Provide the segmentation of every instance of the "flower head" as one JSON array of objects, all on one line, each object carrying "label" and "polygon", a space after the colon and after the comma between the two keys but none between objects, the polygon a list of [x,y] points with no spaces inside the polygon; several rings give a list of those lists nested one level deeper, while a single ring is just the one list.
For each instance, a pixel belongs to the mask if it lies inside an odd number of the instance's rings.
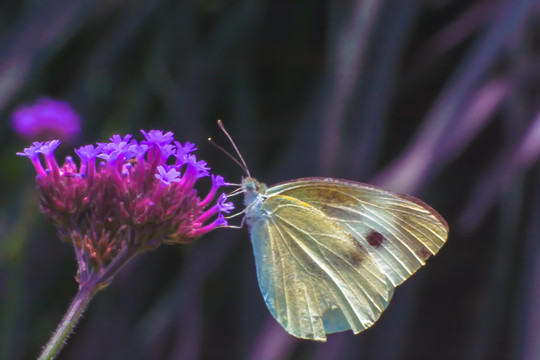
[{"label": "flower head", "polygon": [[15,131],[26,138],[34,140],[41,138],[58,138],[67,142],[74,140],[81,130],[81,122],[79,117],[68,103],[61,101],[48,98],[40,98],[32,105],[26,105],[16,108],[12,116],[12,124]]},{"label": "flower head", "polygon": [[[62,239],[72,241],[76,251],[79,264],[78,281],[82,283],[95,273],[106,273],[107,268],[127,252],[134,253],[153,248],[162,243],[172,244],[190,242],[218,227],[228,226],[223,214],[233,209],[225,194],[217,195],[220,187],[227,185],[222,176],[211,174],[212,187],[201,200],[194,186],[198,179],[209,175],[209,170],[205,161],[200,161],[191,153],[195,148],[194,144],[188,143],[183,147],[177,142],[173,145],[173,133],[154,130],[147,133],[142,131],[146,139],[139,143],[129,135],[123,137],[116,135],[110,138],[111,142],[84,146],[74,150],[81,160],[79,168],[70,156],[62,166],[58,166],[53,152],[59,145],[60,141],[37,142],[17,155],[29,157],[37,172],[36,182],[40,195],[42,212],[55,224]],[[40,156],[45,160],[43,165]]]}]

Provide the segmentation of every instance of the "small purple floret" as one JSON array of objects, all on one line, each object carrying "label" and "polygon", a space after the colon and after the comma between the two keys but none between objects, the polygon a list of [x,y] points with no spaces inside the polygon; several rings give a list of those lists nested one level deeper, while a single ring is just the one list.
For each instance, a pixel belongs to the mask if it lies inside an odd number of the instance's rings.
[{"label": "small purple floret", "polygon": [[188,155],[189,154],[197,149],[194,143],[186,142],[183,146],[180,142],[176,141],[175,140],[176,149],[177,149],[176,153],[176,157],[177,157],[179,163],[186,163],[186,159]]},{"label": "small purple floret", "polygon": [[208,176],[210,168],[206,166],[208,165],[207,164],[204,160],[198,161],[194,155],[188,155],[186,159],[187,164],[192,166],[195,172],[195,175],[196,179],[197,179]]},{"label": "small purple floret", "polygon": [[123,139],[120,135],[113,135],[110,139],[112,144],[121,145],[121,147],[125,147],[129,142],[132,137],[132,135],[130,134],[126,134]]},{"label": "small purple floret", "polygon": [[82,162],[87,162],[91,160],[95,160],[98,154],[100,154],[102,150],[98,146],[97,148],[92,145],[88,145],[75,149],[75,153],[79,156]]},{"label": "small purple floret", "polygon": [[40,151],[43,146],[43,142],[34,142],[29,148],[25,148],[23,152],[17,152],[16,154],[20,156],[25,156],[30,158],[31,159],[35,159],[39,157],[39,155]]},{"label": "small purple floret", "polygon": [[211,174],[211,177],[213,182],[213,186],[217,188],[230,185],[229,183],[225,181],[223,176]]},{"label": "small purple floret", "polygon": [[214,224],[217,227],[221,227],[229,225],[227,221],[222,214],[219,214]]},{"label": "small purple floret", "polygon": [[122,156],[123,156],[123,152],[121,151],[116,150],[109,153],[102,153],[97,155],[97,157],[106,160],[109,164],[110,165],[115,166],[118,159]]},{"label": "small purple floret", "polygon": [[220,175],[217,175],[211,174],[212,184],[212,186],[209,192],[205,198],[205,199],[201,201],[201,205],[206,205],[212,202],[218,189],[223,186],[227,186],[230,184],[226,182],[225,182],[224,178]]},{"label": "small purple floret", "polygon": [[38,177],[46,176],[45,175],[45,171],[43,167],[39,158],[40,151],[43,146],[43,142],[34,142],[31,147],[27,148],[24,149],[24,152],[20,153],[22,152],[15,153],[20,156],[24,156],[29,157],[32,162],[36,171]]},{"label": "small purple floret", "polygon": [[157,169],[159,173],[160,174],[155,174],[155,177],[160,180],[161,180],[163,184],[168,185],[173,182],[179,182],[181,173],[172,167],[167,171],[164,167],[164,166],[158,166]]},{"label": "small purple floret", "polygon": [[155,130],[151,130],[147,133],[146,131],[142,130],[141,131],[141,132],[145,137],[148,142],[148,143],[152,143],[157,144],[161,146],[169,144],[174,140],[174,135],[172,132],[168,132],[164,134],[163,135],[163,131]]},{"label": "small purple floret", "polygon": [[234,209],[234,204],[231,202],[225,202],[228,198],[226,194],[224,193],[222,193],[219,197],[217,203],[219,210],[220,213],[228,213],[232,210]]},{"label": "small purple floret", "polygon": [[168,144],[166,145],[161,146],[161,150],[164,158],[167,159],[168,159],[176,154],[176,148],[173,146],[175,145]]},{"label": "small purple floret", "polygon": [[149,145],[145,144],[134,144],[129,146],[128,151],[130,151],[135,157],[140,158],[144,157],[149,148]]},{"label": "small purple floret", "polygon": [[53,154],[54,150],[56,150],[60,144],[60,141],[58,140],[51,140],[53,141],[48,141],[43,144],[40,149],[39,152],[45,155],[46,156]]}]

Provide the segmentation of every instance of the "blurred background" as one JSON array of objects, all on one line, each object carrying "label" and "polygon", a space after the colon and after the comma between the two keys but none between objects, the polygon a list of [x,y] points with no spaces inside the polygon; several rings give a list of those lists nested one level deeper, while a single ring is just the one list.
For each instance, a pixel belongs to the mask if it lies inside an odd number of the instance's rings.
[{"label": "blurred background", "polygon": [[540,105],[540,7],[537,0],[449,0],[265,1],[243,0],[153,1],[29,0],[0,3],[0,343],[0,359],[35,359],[76,293],[76,264],[70,244],[59,241],[54,228],[40,213],[31,162],[14,155],[35,140],[18,134],[12,126],[12,111],[45,96],[68,102],[81,117],[82,131],[56,151],[59,161],[80,145],[105,141],[114,134],[132,133],[140,140],[139,128],[173,131],[180,142],[193,141],[199,146],[198,156],[229,181],[239,182],[244,172],[205,139],[210,136],[227,148],[228,142],[215,123],[222,118],[256,178],[269,184],[305,176],[331,176],[372,183],[422,198],[446,218],[451,229],[447,245],[399,289],[375,326],[356,336],[349,332],[331,335],[327,343],[306,342],[289,336],[270,316],[259,292],[249,236],[246,229],[218,229],[191,245],[164,246],[140,256],[121,271],[112,284],[95,297],[59,359],[540,359]]}]

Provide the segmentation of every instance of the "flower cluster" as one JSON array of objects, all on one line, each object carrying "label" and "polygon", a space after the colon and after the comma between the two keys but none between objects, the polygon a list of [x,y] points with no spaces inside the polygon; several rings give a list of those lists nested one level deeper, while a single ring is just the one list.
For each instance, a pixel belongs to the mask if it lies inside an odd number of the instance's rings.
[{"label": "flower cluster", "polygon": [[43,97],[39,99],[32,105],[24,105],[16,108],[12,116],[12,124],[15,131],[24,137],[33,140],[41,138],[58,138],[64,141],[71,142],[78,136],[81,130],[81,122],[78,115],[69,104],[63,101]]},{"label": "flower cluster", "polygon": [[[120,267],[114,262],[128,258],[135,253],[154,248],[163,243],[169,244],[190,242],[216,228],[228,225],[223,215],[233,209],[225,194],[217,195],[220,187],[227,185],[222,176],[210,174],[206,162],[198,160],[192,153],[196,149],[194,144],[188,142],[183,145],[175,140],[172,133],[154,130],[147,132],[140,130],[147,140],[137,142],[130,134],[123,137],[116,135],[110,138],[111,142],[84,146],[75,150],[80,159],[79,168],[70,156],[61,167],[57,162],[53,153],[60,143],[56,140],[45,142],[37,142],[17,155],[29,157],[37,173],[36,181],[40,197],[41,210],[56,226],[61,239],[73,242],[79,265],[77,280],[82,283],[95,273],[109,272],[111,267]],[[193,187],[199,178],[211,176],[212,187],[203,199]],[[44,160],[43,166],[40,153]]]}]

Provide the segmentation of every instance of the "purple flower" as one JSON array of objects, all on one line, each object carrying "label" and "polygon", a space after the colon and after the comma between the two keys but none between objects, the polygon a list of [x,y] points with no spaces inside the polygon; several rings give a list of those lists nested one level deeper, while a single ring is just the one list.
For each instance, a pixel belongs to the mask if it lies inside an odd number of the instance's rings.
[{"label": "purple flower", "polygon": [[225,202],[228,198],[226,194],[222,193],[219,198],[217,202],[217,205],[219,209],[219,213],[230,213],[231,210],[234,210],[234,204],[230,202]]},{"label": "purple flower", "polygon": [[131,139],[132,135],[128,134],[123,138],[119,135],[114,135],[110,138],[111,142],[109,143],[102,143],[102,149],[104,153],[109,154],[116,152],[120,153],[125,154],[128,149],[131,145],[137,145],[136,141],[129,143],[130,138]]},{"label": "purple flower", "polygon": [[186,159],[189,154],[197,149],[194,143],[186,142],[183,146],[180,142],[176,141],[175,142],[175,143],[177,151],[176,150],[177,163],[182,164],[186,163]]},{"label": "purple flower", "polygon": [[51,156],[59,145],[60,145],[60,141],[58,140],[51,140],[53,141],[48,141],[43,144],[39,150],[39,152],[43,154],[47,157],[47,156]]},{"label": "purple flower", "polygon": [[152,164],[153,168],[160,164],[158,163],[166,162],[170,156],[175,154],[175,149],[173,145],[169,145],[174,141],[174,135],[171,131],[164,134],[163,131],[157,130],[151,130],[147,133],[145,130],[140,130],[143,135],[145,136],[146,140],[141,142],[142,144],[146,144],[154,148],[150,150],[148,156],[148,162]]},{"label": "purple flower", "polygon": [[197,179],[208,176],[210,168],[207,167],[207,163],[203,160],[199,161],[198,162],[195,156],[196,155],[188,155],[186,159],[186,163],[190,166],[191,166],[194,173],[195,178]]},{"label": "purple flower", "polygon": [[20,156],[24,156],[28,157],[33,160],[38,158],[39,156],[40,151],[43,146],[43,142],[39,142],[35,141],[29,148],[25,148],[23,152],[17,152],[16,154]]},{"label": "purple flower", "polygon": [[218,199],[217,203],[212,207],[200,215],[198,219],[194,222],[202,224],[207,222],[211,218],[217,214],[217,218],[211,223],[196,230],[196,232],[206,233],[209,229],[213,229],[219,227],[228,225],[226,220],[223,216],[223,213],[228,213],[234,209],[234,205],[230,202],[226,203],[227,198],[226,194],[221,194]]},{"label": "purple flower", "polygon": [[224,178],[220,175],[217,175],[211,174],[212,184],[212,186],[209,192],[205,198],[205,199],[201,201],[201,205],[205,206],[213,201],[214,198],[218,188],[229,185],[229,183],[225,182]]},{"label": "purple flower", "polygon": [[129,146],[128,150],[136,157],[140,159],[142,159],[148,150],[149,148],[150,147],[146,144],[133,144]]},{"label": "purple flower", "polygon": [[68,103],[44,97],[39,99],[32,105],[24,105],[16,108],[12,116],[12,124],[15,131],[21,135],[30,139],[47,138],[58,138],[67,142],[72,142],[81,131],[81,122],[79,117]]},{"label": "purple flower", "polygon": [[[169,244],[191,242],[213,229],[228,225],[223,215],[234,208],[225,195],[216,196],[219,188],[227,185],[222,176],[211,174],[206,162],[197,160],[195,156],[188,153],[195,149],[194,144],[188,143],[183,146],[176,141],[173,146],[173,133],[153,130],[148,133],[141,131],[147,139],[139,143],[131,139],[131,135],[110,137],[110,143],[83,146],[75,150],[80,159],[79,168],[70,156],[60,168],[54,156],[54,151],[60,143],[57,139],[43,143],[37,142],[17,155],[30,158],[38,174],[36,180],[41,202],[41,210],[56,226],[61,238],[73,242],[79,263],[78,280],[81,284],[98,275],[106,273],[109,265],[114,264],[120,254],[132,254],[154,248],[163,242]],[[210,174],[213,186],[202,201],[194,187],[198,179]],[[180,152],[186,155],[184,164],[167,165],[167,158]],[[96,164],[96,158],[104,159],[103,164]],[[45,167],[39,157],[44,157]]]},{"label": "purple flower", "polygon": [[16,154],[20,156],[25,156],[29,158],[32,162],[35,168],[38,175],[39,176],[46,176],[45,171],[39,159],[39,157],[40,151],[43,146],[43,142],[34,142],[31,147],[27,148],[24,149],[24,152],[17,152]]},{"label": "purple flower", "polygon": [[176,149],[174,145],[168,144],[166,145],[161,146],[161,150],[164,158],[167,159],[172,156],[176,154]]},{"label": "purple flower", "polygon": [[164,134],[163,133],[162,131],[156,130],[151,130],[147,133],[146,131],[142,130],[140,130],[141,132],[145,137],[148,143],[153,144],[151,143],[156,144],[161,146],[169,144],[174,140],[174,135],[172,132],[168,132]]},{"label": "purple flower", "polygon": [[98,146],[99,147],[94,147],[94,145],[87,145],[75,150],[75,152],[80,158],[83,163],[88,163],[88,162],[93,160],[95,161],[97,155],[101,153],[102,149]]},{"label": "purple flower", "polygon": [[132,136],[131,134],[126,134],[123,139],[120,135],[113,135],[110,139],[112,144],[118,145],[118,146],[123,148],[124,147],[127,145]]},{"label": "purple flower", "polygon": [[164,185],[170,185],[170,183],[175,182],[179,182],[181,173],[172,167],[167,171],[164,166],[158,166],[157,169],[159,173],[160,174],[154,174],[157,179],[161,180]]}]

